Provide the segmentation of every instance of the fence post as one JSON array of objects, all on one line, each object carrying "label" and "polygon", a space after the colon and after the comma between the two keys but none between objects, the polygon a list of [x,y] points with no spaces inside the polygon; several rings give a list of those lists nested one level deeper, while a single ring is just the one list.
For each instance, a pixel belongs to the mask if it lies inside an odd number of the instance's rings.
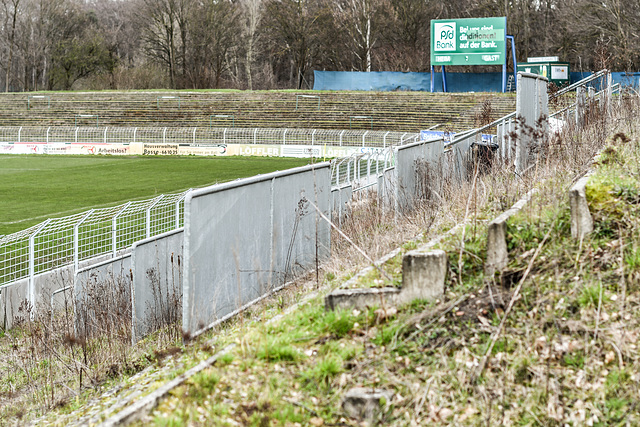
[{"label": "fence post", "polygon": [[318,129],[314,129],[312,133],[312,144],[311,144],[313,147],[315,140],[315,134],[317,130]]},{"label": "fence post", "polygon": [[182,203],[186,197],[186,196],[191,190],[190,188],[189,190],[185,191],[180,198],[176,201],[175,206],[175,229],[180,228],[180,203]]},{"label": "fence post", "polygon": [[163,144],[166,144],[166,134],[167,130],[166,126],[163,130]]},{"label": "fence post", "polygon": [[259,129],[255,128],[254,127],[254,132],[253,143],[254,145],[257,144],[257,130]]},{"label": "fence post", "polygon": [[151,209],[157,205],[164,197],[164,194],[162,194],[156,198],[145,211],[145,224],[146,238],[152,237],[151,236]]},{"label": "fence post", "polygon": [[18,132],[18,141],[16,142],[20,143],[21,141],[21,136],[22,128],[24,127],[20,126]]},{"label": "fence post", "polygon": [[194,127],[193,133],[193,137],[192,139],[194,146],[196,142],[196,133],[197,127]]},{"label": "fence post", "polygon": [[612,75],[610,71],[608,71],[606,75],[606,90],[605,95],[605,110],[609,116],[611,114],[612,94]]},{"label": "fence post", "polygon": [[86,213],[74,226],[73,248],[74,258],[74,270],[77,271],[79,266],[79,226],[95,211],[92,209]]},{"label": "fence post", "polygon": [[127,202],[120,211],[117,212],[114,216],[112,220],[112,253],[115,258],[117,255],[117,220],[120,215],[131,205],[131,202]]},{"label": "fence post", "polygon": [[367,130],[362,136],[362,147],[365,147],[365,138],[369,131]]},{"label": "fence post", "polygon": [[29,293],[30,313],[30,318],[32,321],[35,317],[36,307],[35,282],[35,239],[39,232],[43,230],[49,223],[52,219],[47,219],[30,235],[29,240],[29,270],[28,289]]},{"label": "fence post", "polygon": [[78,135],[79,127],[76,127],[75,130],[74,141],[77,145],[78,139]]},{"label": "fence post", "polygon": [[46,143],[49,144],[49,136],[51,127],[49,127],[47,128],[46,139]]},{"label": "fence post", "polygon": [[108,127],[105,127],[103,139],[103,141],[106,145],[107,141],[107,133]]},{"label": "fence post", "polygon": [[360,159],[356,158],[354,158],[354,182],[358,180],[359,178],[359,167]]},{"label": "fence post", "polygon": [[584,109],[585,103],[585,98],[586,92],[585,87],[581,86],[576,89],[576,99],[575,118],[575,122],[577,126],[582,126],[583,124]]}]

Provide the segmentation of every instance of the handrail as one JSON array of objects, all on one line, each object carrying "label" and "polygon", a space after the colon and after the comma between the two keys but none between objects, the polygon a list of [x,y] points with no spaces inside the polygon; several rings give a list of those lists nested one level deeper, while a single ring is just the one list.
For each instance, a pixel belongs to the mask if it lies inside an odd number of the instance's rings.
[{"label": "handrail", "polygon": [[607,74],[610,71],[603,69],[594,74],[591,75],[560,90],[554,94],[550,96],[550,100],[556,98],[562,95],[588,83]]}]

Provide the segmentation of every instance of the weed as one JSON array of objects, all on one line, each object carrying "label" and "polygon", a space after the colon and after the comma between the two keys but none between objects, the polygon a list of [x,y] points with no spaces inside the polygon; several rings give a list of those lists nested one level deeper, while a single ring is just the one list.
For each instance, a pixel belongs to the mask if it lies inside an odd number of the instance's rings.
[{"label": "weed", "polygon": [[354,326],[356,320],[352,313],[346,310],[333,310],[327,312],[324,318],[324,323],[323,330],[336,338],[341,338],[350,333]]},{"label": "weed", "polygon": [[599,302],[604,303],[609,302],[609,299],[602,289],[602,283],[598,283],[596,284],[589,284],[584,286],[578,299],[579,305],[586,308],[598,308]]},{"label": "weed", "polygon": [[211,395],[216,386],[220,381],[220,376],[216,371],[212,369],[208,369],[197,374],[192,377],[190,381],[195,387],[191,387],[189,392],[193,397],[197,399],[202,400],[206,398]]},{"label": "weed", "polygon": [[329,387],[332,379],[337,375],[343,371],[343,359],[339,356],[334,354],[330,354],[320,359],[311,369],[310,369],[302,373],[302,379],[308,388],[309,387],[314,388],[319,386],[325,389]]},{"label": "weed", "polygon": [[291,345],[291,343],[284,338],[267,336],[262,344],[258,348],[255,355],[260,359],[270,362],[279,362],[277,361],[294,362],[299,361],[303,356],[298,349]]}]

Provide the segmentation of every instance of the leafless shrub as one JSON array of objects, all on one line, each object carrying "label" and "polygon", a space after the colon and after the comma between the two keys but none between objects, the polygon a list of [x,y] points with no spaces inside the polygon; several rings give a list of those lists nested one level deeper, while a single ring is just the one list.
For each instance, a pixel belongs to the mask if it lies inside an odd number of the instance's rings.
[{"label": "leafless shrub", "polygon": [[177,341],[181,338],[182,294],[182,263],[181,256],[172,253],[170,258],[172,275],[163,279],[160,276],[157,269],[151,268],[146,271],[147,283],[149,283],[151,288],[152,300],[147,302],[145,309],[144,322],[144,327],[145,333],[151,333],[157,331],[162,331],[167,335],[166,340],[171,341]]}]

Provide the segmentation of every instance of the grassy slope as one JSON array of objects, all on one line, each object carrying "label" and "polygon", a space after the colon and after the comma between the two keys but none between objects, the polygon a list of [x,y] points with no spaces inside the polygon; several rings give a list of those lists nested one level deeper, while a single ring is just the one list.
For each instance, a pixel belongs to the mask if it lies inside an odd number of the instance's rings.
[{"label": "grassy slope", "polygon": [[[271,425],[338,423],[357,425],[340,410],[340,398],[353,386],[377,387],[394,391],[395,397],[384,405],[381,417],[384,425],[462,424],[467,425],[547,425],[551,424],[634,425],[640,423],[636,397],[640,389],[639,333],[640,279],[640,174],[640,144],[638,140],[606,149],[588,190],[596,225],[594,233],[581,242],[571,239],[568,204],[565,197],[555,198],[551,194],[565,194],[571,178],[545,183],[527,208],[510,221],[508,235],[511,261],[505,273],[492,279],[482,276],[485,234],[481,225],[467,228],[460,264],[460,234],[441,243],[451,256],[446,301],[435,303],[416,302],[387,317],[383,311],[325,313],[321,299],[312,300],[273,325],[260,324],[244,330],[231,354],[172,393],[143,423],[162,425]],[[497,327],[530,262],[532,267],[500,334]],[[482,372],[479,367],[495,333],[497,338]]]},{"label": "grassy slope", "polygon": [[114,156],[47,156],[31,155],[17,156],[5,155],[0,157],[0,234],[8,234],[28,227],[44,220],[48,216],[64,216],[90,208],[117,204],[136,199],[151,198],[162,193],[178,192],[193,187],[201,187],[211,184],[278,170],[282,170],[308,163],[306,159],[251,157],[224,157]]}]

